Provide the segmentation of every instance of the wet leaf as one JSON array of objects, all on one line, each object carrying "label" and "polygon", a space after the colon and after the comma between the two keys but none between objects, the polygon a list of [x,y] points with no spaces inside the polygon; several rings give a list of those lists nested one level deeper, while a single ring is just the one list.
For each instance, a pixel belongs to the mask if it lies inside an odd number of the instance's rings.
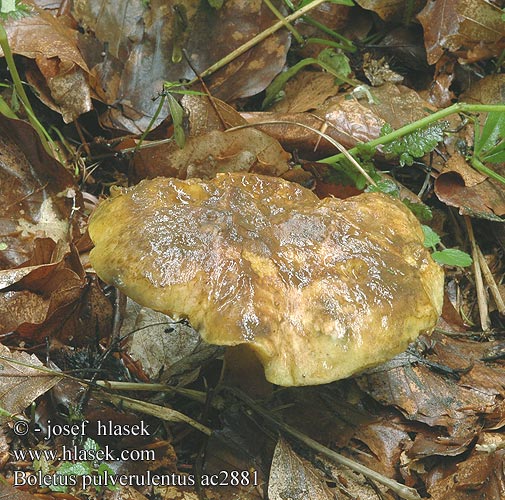
[{"label": "wet leaf", "polygon": [[473,261],[469,254],[460,250],[456,249],[444,249],[440,251],[436,251],[432,253],[432,258],[438,263],[450,266],[454,266],[467,267],[471,265]]},{"label": "wet leaf", "polygon": [[[382,128],[386,122],[396,129],[426,116],[434,108],[415,91],[404,86],[387,83],[370,91],[375,102],[369,102],[366,96],[355,95],[351,92],[330,97],[312,113],[299,113],[279,114],[271,112],[242,113],[243,118],[252,123],[258,123],[258,129],[262,130],[278,140],[287,151],[295,149],[305,158],[311,159],[324,157],[336,153],[335,147],[309,130],[295,123],[300,123],[322,131],[349,149],[361,142],[367,142],[380,136]],[[299,100],[306,106],[307,98],[302,89],[290,102],[290,109],[295,109]],[[294,123],[278,124],[261,126],[261,122],[273,120],[289,122]]]},{"label": "wet leaf", "polygon": [[[487,178],[470,167],[461,155],[455,154],[450,157],[435,183],[435,192],[440,201],[448,205],[458,207],[461,214],[498,221],[505,215],[505,191],[502,183]],[[496,165],[496,171],[505,173],[505,169],[501,169]]]},{"label": "wet leaf", "polygon": [[484,498],[495,499],[502,498],[505,491],[505,450],[500,450],[493,453],[474,453],[465,461],[457,465],[456,471],[445,478],[437,482],[428,490],[432,500],[445,500],[449,498],[452,500],[473,500],[477,498]]},{"label": "wet leaf", "polygon": [[186,138],[185,148],[181,149],[174,143],[166,143],[140,150],[135,156],[134,164],[137,178],[151,178],[162,175],[184,179],[195,177],[207,179],[214,177],[218,172],[226,172],[247,171],[269,175],[278,176],[287,171],[289,167],[287,163],[289,156],[280,146],[277,141],[263,132],[250,128],[229,132],[213,131],[200,136]]},{"label": "wet leaf", "polygon": [[[461,57],[472,62],[498,55],[503,50],[505,41],[505,24],[501,18],[501,11],[499,6],[484,0],[428,0],[427,4],[417,17],[423,26],[425,34],[425,44],[429,64],[434,64],[440,59],[445,51],[456,53]],[[474,50],[480,48],[479,53]]]},{"label": "wet leaf", "polygon": [[275,449],[271,467],[268,489],[268,496],[270,500],[284,500],[288,499],[297,500],[304,500],[308,498],[315,500],[334,500],[334,495],[325,483],[316,470],[310,463],[302,459],[294,452],[289,444],[282,438],[280,438]]},{"label": "wet leaf", "polygon": [[0,242],[2,246],[0,253],[0,269],[16,266],[27,260],[34,250],[34,238],[49,237],[55,242],[68,240],[81,235],[78,226],[81,217],[74,217],[72,224],[70,217],[73,206],[82,208],[82,197],[72,176],[63,166],[45,152],[34,129],[27,123],[17,120],[12,120],[0,115],[0,183],[2,187],[0,191]]},{"label": "wet leaf", "polygon": [[[173,1],[151,0],[147,9],[139,2],[134,3],[123,0],[111,4],[102,0],[79,0],[73,3],[73,15],[88,32],[81,39],[80,46],[95,78],[94,89],[102,100],[112,107],[103,118],[105,125],[138,133],[145,130],[158,106],[158,102],[152,100],[162,89],[163,81],[192,80],[195,73],[182,58],[180,62],[173,62],[174,51],[185,49],[196,70],[200,73],[260,32],[278,20],[264,2],[228,1],[218,10],[196,0]],[[281,30],[233,61],[209,78],[208,85],[213,95],[231,100],[255,94],[263,90],[283,67],[290,38],[285,30]],[[179,30],[175,29],[175,20],[182,10],[188,21]],[[156,125],[168,115],[168,106],[164,105]]]},{"label": "wet leaf", "polygon": [[26,352],[18,351],[11,352],[8,348],[0,344],[0,364],[1,368],[0,375],[0,407],[13,414],[22,413],[33,401],[53,387],[62,378],[54,375],[48,375],[42,371],[33,367],[44,367],[35,355],[30,355]]},{"label": "wet leaf", "polygon": [[[384,20],[408,20],[410,19],[406,19],[406,2],[402,0],[356,0],[356,3],[365,9],[372,10]],[[411,14],[417,12],[424,2],[416,0],[413,5]]]},{"label": "wet leaf", "polygon": [[[400,165],[402,167],[406,165],[410,166],[414,163],[414,158],[420,158],[435,149],[439,142],[443,141],[443,130],[447,127],[447,123],[441,122],[430,125],[425,128],[417,130],[391,142],[383,146],[383,150],[387,157],[398,157]],[[394,132],[392,128],[388,123],[381,128],[381,133],[384,135]]]},{"label": "wet leaf", "polygon": [[[87,79],[88,68],[77,46],[77,32],[60,19],[37,7],[36,2],[29,0],[23,2],[32,7],[29,14],[6,22],[5,26],[12,52],[33,59],[36,63],[29,74],[30,82],[40,89],[53,108],[61,113],[66,122],[70,122],[78,116],[92,109],[91,94]],[[0,55],[3,55],[0,48]]]}]

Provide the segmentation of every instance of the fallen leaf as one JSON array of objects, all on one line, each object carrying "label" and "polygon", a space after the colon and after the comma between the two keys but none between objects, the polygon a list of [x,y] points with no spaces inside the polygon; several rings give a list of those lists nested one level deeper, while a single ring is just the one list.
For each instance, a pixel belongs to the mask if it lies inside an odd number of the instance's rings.
[{"label": "fallen leaf", "polygon": [[[88,68],[77,46],[77,31],[49,13],[38,7],[33,0],[27,0],[24,2],[32,6],[30,14],[16,19],[9,19],[5,26],[12,52],[35,60],[39,71],[43,76],[49,92],[45,94],[46,98],[50,95],[52,100],[51,107],[61,113],[65,122],[69,122],[86,112],[92,110],[91,94],[87,79]],[[38,87],[44,87],[34,66],[33,67],[28,74],[31,83]],[[4,55],[0,48],[0,56]]]},{"label": "fallen leaf", "polygon": [[13,414],[22,413],[33,401],[53,387],[61,378],[60,376],[48,374],[36,368],[37,367],[43,368],[42,364],[35,355],[20,351],[11,352],[8,348],[0,344],[0,364],[1,368],[0,375],[0,407]]},{"label": "fallen leaf", "polygon": [[19,268],[0,271],[0,332],[5,333],[15,331],[22,337],[34,341],[39,341],[48,336],[61,341],[70,341],[75,345],[87,342],[92,338],[101,337],[109,332],[112,313],[111,305],[92,281],[88,284],[78,256],[73,245],[70,249],[61,241],[57,244],[49,238],[35,240],[35,250],[33,256]]},{"label": "fallen leaf", "polygon": [[[309,113],[297,113],[279,114],[272,112],[245,112],[241,114],[249,123],[256,123],[258,128],[278,140],[284,149],[288,151],[296,150],[307,159],[318,159],[338,152],[334,146],[304,126],[309,126],[327,134],[348,149],[362,142],[367,142],[380,136],[382,126],[387,122],[395,129],[424,117],[434,108],[415,91],[405,86],[388,83],[370,90],[375,102],[370,102],[366,96],[356,96],[351,93],[343,94],[329,98],[315,110]],[[284,123],[261,125],[261,123],[275,120]],[[293,98],[290,103],[292,107],[297,106],[297,101]],[[300,97],[303,103],[306,98]]]},{"label": "fallen leaf", "polygon": [[[446,166],[435,181],[435,192],[440,201],[450,206],[457,207],[461,215],[468,215],[500,222],[505,214],[505,191],[501,182],[486,177],[470,167],[461,155],[455,154],[447,161]],[[494,170],[499,170],[499,165],[493,165]]]},{"label": "fallen leaf", "polygon": [[[433,333],[430,353],[427,357],[427,362],[434,361],[437,365],[431,367],[419,358],[407,352],[376,369],[370,370],[369,374],[357,379],[361,388],[382,404],[395,406],[410,420],[424,423],[432,427],[444,428],[446,434],[436,433],[438,439],[447,446],[461,446],[461,440],[474,435],[479,428],[478,424],[483,416],[500,412],[500,402],[505,392],[505,388],[500,382],[502,376],[499,365],[495,366],[480,361],[486,346],[481,343],[454,339]],[[459,379],[441,370],[445,367],[454,370],[464,370]]]},{"label": "fallen leaf", "polygon": [[[173,1],[152,0],[146,8],[141,2],[132,3],[126,0],[108,4],[100,0],[73,2],[73,15],[88,33],[81,37],[80,46],[93,74],[93,87],[99,97],[111,107],[102,118],[104,125],[137,133],[145,131],[160,102],[151,100],[161,92],[164,81],[191,80],[196,75],[182,58],[182,49],[186,50],[193,66],[200,73],[257,34],[278,21],[264,2],[228,1],[219,9],[213,9],[195,0]],[[283,68],[289,43],[287,30],[280,30],[208,78],[208,86],[215,97],[226,96],[228,101],[256,94],[263,90]],[[169,113],[165,105],[156,121],[157,126]],[[177,23],[180,16],[188,18],[177,29]]]},{"label": "fallen leaf", "polygon": [[36,497],[36,496],[29,493],[21,490],[12,486],[5,481],[0,481],[0,497],[7,498],[14,500],[40,500],[40,497]]},{"label": "fallen leaf", "polygon": [[71,224],[72,207],[82,208],[82,197],[72,176],[61,164],[45,152],[35,131],[30,125],[23,121],[9,119],[0,114],[0,183],[2,187],[0,194],[0,242],[2,246],[0,253],[0,269],[16,266],[26,261],[33,252],[35,238],[48,237],[55,241],[68,241],[73,237],[80,237],[79,224],[82,220],[77,211]]},{"label": "fallen leaf", "polygon": [[[388,21],[400,20],[405,21],[405,2],[402,0],[356,0],[356,3],[365,9],[374,11],[382,19]],[[415,0],[411,8],[412,13],[416,13],[423,4],[422,0]]]},{"label": "fallen leaf", "polygon": [[[471,62],[499,55],[505,46],[505,24],[501,18],[502,12],[499,6],[484,0],[428,0],[427,4],[417,17],[423,26],[425,34],[425,41],[428,63],[433,65],[441,58],[445,51],[456,53],[463,59],[471,58]],[[476,54],[468,53],[477,46],[482,48],[476,60]]]},{"label": "fallen leaf", "polygon": [[452,500],[475,500],[476,498],[487,499],[496,499],[503,498],[505,493],[505,450],[499,450],[493,453],[481,453],[475,452],[465,461],[457,465],[457,471],[445,478],[435,483],[428,491],[432,500],[445,500],[449,498]]},{"label": "fallen leaf", "polygon": [[173,142],[140,150],[135,156],[134,162],[137,179],[152,178],[159,176],[174,177],[185,179],[195,177],[205,179],[213,178],[217,173],[245,171],[274,176],[278,176],[285,172],[289,169],[287,162],[290,155],[283,150],[277,141],[263,132],[250,128],[229,132],[223,132],[216,130],[200,136],[188,138],[182,150]]},{"label": "fallen leaf", "polygon": [[144,308],[128,298],[123,324],[121,330],[121,336],[128,335],[123,350],[135,361],[140,363],[144,372],[151,381],[159,381],[163,383],[174,377],[178,377],[178,385],[186,385],[198,376],[201,366],[214,357],[220,348],[203,343],[198,333],[188,325],[174,320],[166,315],[148,308]]},{"label": "fallen leaf", "polygon": [[270,473],[268,488],[268,496],[270,500],[284,500],[288,499],[297,500],[305,500],[309,498],[312,500],[334,500],[334,495],[312,464],[300,458],[283,438],[279,438],[277,445],[274,452]]}]

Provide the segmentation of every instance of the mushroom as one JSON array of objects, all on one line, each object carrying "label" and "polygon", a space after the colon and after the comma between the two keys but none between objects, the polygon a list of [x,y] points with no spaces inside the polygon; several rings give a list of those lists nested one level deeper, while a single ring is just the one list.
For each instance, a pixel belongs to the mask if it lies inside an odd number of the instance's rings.
[{"label": "mushroom", "polygon": [[328,198],[320,200],[309,190],[283,179],[243,173],[220,174],[212,180],[161,178],[145,180],[132,188],[117,190],[97,208],[90,220],[89,233],[95,245],[89,257],[98,275],[141,304],[176,317],[186,317],[207,343],[229,346],[243,344],[254,351],[264,367],[269,382],[284,386],[321,384],[347,377],[386,361],[404,350],[420,333],[432,330],[441,311],[443,298],[443,272],[423,246],[423,233],[417,220],[401,202],[379,193],[369,193],[343,200]]}]

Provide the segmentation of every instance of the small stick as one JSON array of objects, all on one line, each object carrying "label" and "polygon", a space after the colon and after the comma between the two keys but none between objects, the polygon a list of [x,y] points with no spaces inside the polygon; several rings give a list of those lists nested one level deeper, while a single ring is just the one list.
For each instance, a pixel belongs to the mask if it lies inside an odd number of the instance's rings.
[{"label": "small stick", "polygon": [[300,34],[290,23],[285,20],[285,18],[279,10],[272,4],[270,0],[264,0],[264,2],[270,9],[275,16],[282,22],[283,22],[285,27],[289,30],[300,45],[304,45],[304,39]]},{"label": "small stick", "polygon": [[501,295],[495,280],[486,261],[482,252],[477,245],[480,266],[482,270],[483,275],[486,282],[494,299],[497,309],[500,315],[505,315],[505,303]]},{"label": "small stick", "polygon": [[484,332],[489,331],[491,323],[489,316],[487,300],[482,277],[481,267],[479,263],[479,257],[478,250],[472,226],[469,216],[465,216],[465,222],[471,244],[472,250],[473,265],[475,278],[477,297],[481,327]]},{"label": "small stick", "polygon": [[195,74],[201,84],[204,91],[207,95],[209,102],[217,116],[224,130],[228,128],[226,124],[224,119],[218,109],[215,103],[214,98],[211,94],[208,88],[203,79],[197,71],[192,62],[185,49],[182,49],[182,53],[188,65]]},{"label": "small stick", "polygon": [[[243,54],[256,45],[267,38],[272,34],[284,27],[286,23],[290,23],[295,20],[301,17],[314,8],[326,1],[327,0],[315,0],[299,9],[292,14],[283,18],[283,20],[276,23],[254,37],[208,68],[199,75],[202,79],[212,74]],[[190,84],[194,83],[196,79],[190,82]]]},{"label": "small stick", "polygon": [[421,497],[416,490],[389,478],[324,446],[297,430],[279,421],[270,415],[270,413],[258,405],[250,398],[241,391],[234,388],[227,387],[225,388],[243,401],[253,410],[267,420],[277,428],[285,432],[314,450],[329,458],[339,464],[347,467],[354,471],[362,474],[368,478],[383,484],[405,500],[421,500]]},{"label": "small stick", "polygon": [[194,420],[188,416],[170,408],[161,406],[127,397],[115,395],[108,393],[97,393],[96,396],[102,400],[106,400],[125,408],[136,411],[159,418],[166,421],[173,422],[182,422],[189,425],[208,436],[212,435],[212,430],[204,425]]}]

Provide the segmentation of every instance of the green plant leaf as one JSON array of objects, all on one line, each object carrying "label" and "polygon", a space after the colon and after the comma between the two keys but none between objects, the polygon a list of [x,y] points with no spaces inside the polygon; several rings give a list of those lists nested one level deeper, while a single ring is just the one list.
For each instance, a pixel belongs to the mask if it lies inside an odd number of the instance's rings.
[{"label": "green plant leaf", "polygon": [[183,127],[183,123],[184,111],[182,107],[176,99],[169,93],[167,95],[168,103],[171,115],[174,128],[174,138],[177,145],[182,149],[185,144],[185,135]]},{"label": "green plant leaf", "polygon": [[57,474],[66,475],[74,475],[79,476],[91,474],[93,471],[92,463],[88,462],[78,462],[74,463],[68,462],[61,462],[57,469]]},{"label": "green plant leaf", "polygon": [[[106,471],[109,475],[110,476],[114,476],[115,472],[108,464],[101,462],[97,470],[97,474],[102,477],[104,477]],[[110,479],[107,485],[107,488],[112,491],[116,491],[119,487],[119,485],[115,485],[110,482]]]},{"label": "green plant leaf", "polygon": [[474,155],[478,157],[481,161],[488,161],[486,159],[487,153],[494,149],[498,144],[503,143],[505,136],[505,113],[501,112],[489,112],[481,132],[479,134],[478,125],[476,128],[474,151]]},{"label": "green plant leaf", "polygon": [[349,58],[345,54],[341,52],[337,52],[330,48],[326,48],[319,53],[317,59],[324,64],[329,68],[333,69],[336,74],[346,77],[350,75],[352,71],[350,64]]},{"label": "green plant leaf", "polygon": [[[443,140],[443,133],[447,125],[445,121],[441,122],[437,122],[412,132],[383,146],[383,150],[387,157],[399,157],[399,162],[401,166],[411,166],[415,158],[420,158],[426,154],[434,150],[438,143]],[[385,124],[380,131],[382,136],[392,133],[393,129],[389,124]]]},{"label": "green plant leaf", "polygon": [[432,257],[437,263],[452,266],[466,267],[471,265],[473,261],[470,255],[465,252],[461,251],[457,249],[445,249],[441,251],[437,251],[432,253]]},{"label": "green plant leaf", "polygon": [[403,199],[402,201],[413,213],[421,222],[427,222],[432,220],[433,216],[432,212],[429,206],[421,202],[417,203],[411,201],[407,199]]},{"label": "green plant leaf", "polygon": [[427,248],[435,248],[436,246],[437,245],[441,243],[441,240],[439,235],[432,229],[429,226],[425,225],[421,225],[424,235],[424,246]]},{"label": "green plant leaf", "polygon": [[375,183],[377,185],[369,185],[365,190],[365,192],[381,192],[389,195],[393,197],[398,198],[399,194],[399,188],[393,180],[385,178],[387,179],[381,179]]}]

